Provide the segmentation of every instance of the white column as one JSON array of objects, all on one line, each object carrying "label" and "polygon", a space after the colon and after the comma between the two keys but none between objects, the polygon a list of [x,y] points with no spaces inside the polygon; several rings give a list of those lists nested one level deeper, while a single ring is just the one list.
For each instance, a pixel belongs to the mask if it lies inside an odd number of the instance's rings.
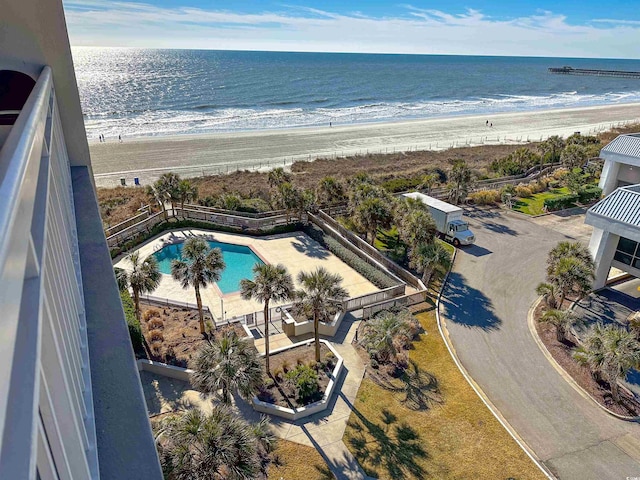
[{"label": "white column", "polygon": [[615,250],[620,236],[594,227],[590,242],[589,249],[595,261],[595,274],[594,289],[599,289],[604,287],[606,283],[613,258],[615,254]]},{"label": "white column", "polygon": [[599,184],[599,186],[603,191],[603,196],[609,195],[617,186],[618,179],[620,167],[620,163],[609,159],[606,159],[604,163],[602,172]]}]

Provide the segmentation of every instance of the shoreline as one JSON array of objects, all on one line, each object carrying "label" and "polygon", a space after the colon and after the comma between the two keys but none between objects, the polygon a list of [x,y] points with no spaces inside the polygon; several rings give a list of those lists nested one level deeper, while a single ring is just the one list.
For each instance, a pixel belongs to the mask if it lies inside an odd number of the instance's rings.
[{"label": "shoreline", "polygon": [[[384,122],[371,122],[325,127],[302,127],[219,133],[123,138],[123,143],[110,139],[105,143],[93,141],[89,142],[95,179],[98,186],[116,186],[122,176],[130,186],[134,177],[138,177],[142,183],[149,183],[166,171],[174,170],[186,177],[223,173],[240,169],[257,170],[289,165],[295,161],[319,158],[371,153],[388,153],[411,150],[444,150],[454,147],[521,143],[543,139],[553,135],[567,136],[577,130],[585,134],[594,134],[621,123],[640,122],[640,103],[622,104],[574,108],[441,117]],[[494,127],[485,126],[487,119]]]}]

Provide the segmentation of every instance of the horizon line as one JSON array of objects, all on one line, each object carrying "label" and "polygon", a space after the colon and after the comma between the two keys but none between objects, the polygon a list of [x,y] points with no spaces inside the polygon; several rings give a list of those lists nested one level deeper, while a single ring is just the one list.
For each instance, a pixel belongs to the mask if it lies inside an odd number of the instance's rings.
[{"label": "horizon line", "polygon": [[402,55],[413,56],[450,56],[471,57],[494,58],[537,58],[591,60],[621,60],[640,61],[640,57],[635,58],[621,57],[578,57],[556,56],[528,55],[478,54],[448,53],[427,53],[405,52],[368,52],[334,51],[300,50],[288,50],[232,49],[206,48],[162,47],[119,46],[79,45],[69,45],[73,48],[90,48],[113,49],[179,50],[209,51],[228,52],[278,53],[284,53],[301,54],[308,53],[346,55],[377,55],[398,56]]}]

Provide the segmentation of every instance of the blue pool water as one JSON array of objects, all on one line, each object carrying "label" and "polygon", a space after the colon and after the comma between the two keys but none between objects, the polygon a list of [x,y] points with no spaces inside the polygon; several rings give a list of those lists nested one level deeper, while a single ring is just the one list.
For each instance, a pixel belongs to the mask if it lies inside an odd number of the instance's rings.
[{"label": "blue pool water", "polygon": [[[223,294],[235,292],[240,290],[240,281],[243,279],[253,279],[253,274],[252,270],[255,264],[264,264],[260,259],[249,247],[226,243],[211,241],[207,241],[211,248],[220,248],[226,267],[221,274],[221,279],[216,283]],[[166,246],[153,254],[158,262],[160,273],[171,275],[171,262],[175,259],[182,259],[181,255],[183,244],[178,243]]]}]

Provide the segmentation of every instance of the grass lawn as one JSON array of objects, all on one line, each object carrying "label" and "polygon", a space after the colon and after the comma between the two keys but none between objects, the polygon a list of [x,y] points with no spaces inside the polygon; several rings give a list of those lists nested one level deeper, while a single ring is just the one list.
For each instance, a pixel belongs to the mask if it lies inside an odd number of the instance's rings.
[{"label": "grass lawn", "polygon": [[571,193],[567,187],[562,187],[553,189],[533,195],[531,198],[525,198],[517,200],[513,205],[513,209],[520,212],[530,215],[538,215],[545,213],[543,209],[545,200],[551,198],[557,197]]},{"label": "grass lawn", "polygon": [[331,473],[322,457],[315,448],[282,439],[278,439],[277,446],[274,452],[279,461],[271,464],[269,468],[268,475],[268,480],[331,480],[335,479],[334,475]]},{"label": "grass lawn", "polygon": [[412,410],[403,404],[405,393],[390,392],[367,378],[362,381],[343,440],[358,460],[368,475],[382,479],[417,479],[426,478],[449,479],[473,478],[484,479],[504,479],[512,477],[520,480],[546,478],[510,436],[485,406],[461,374],[449,354],[437,328],[434,306],[416,315],[425,331],[414,343],[415,348],[410,351],[410,360],[415,361],[423,372],[435,376],[440,393],[426,410]]}]

